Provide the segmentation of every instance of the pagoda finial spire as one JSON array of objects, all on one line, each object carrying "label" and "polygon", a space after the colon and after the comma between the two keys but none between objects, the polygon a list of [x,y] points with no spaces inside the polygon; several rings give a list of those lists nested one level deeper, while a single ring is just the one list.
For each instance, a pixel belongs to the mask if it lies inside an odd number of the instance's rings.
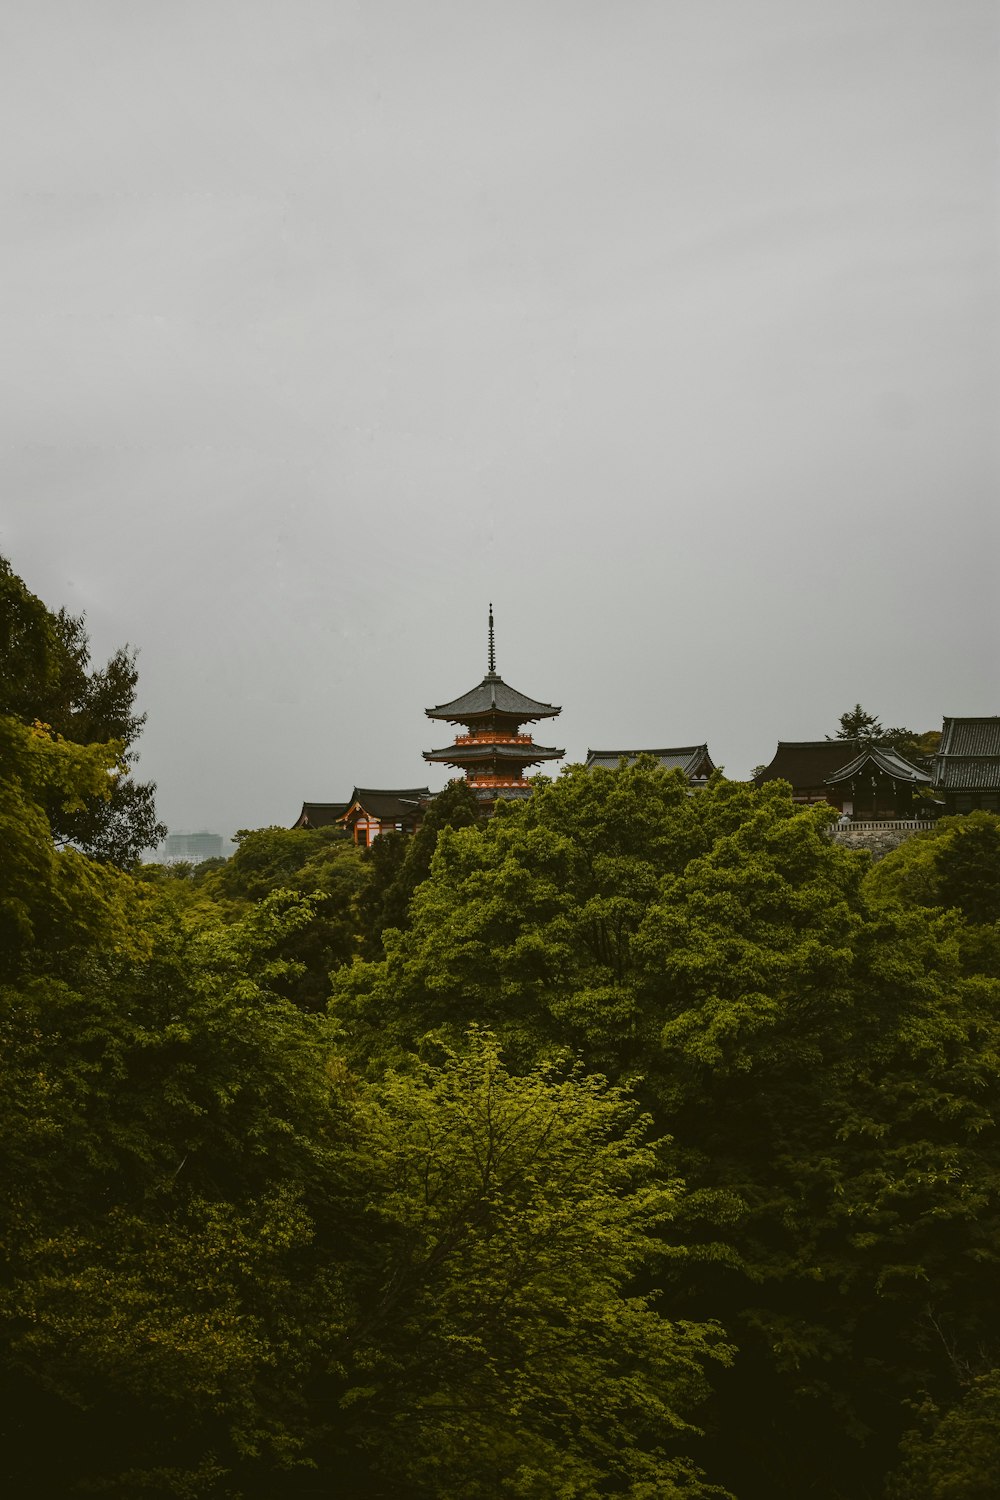
[{"label": "pagoda finial spire", "polygon": [[489,625],[488,629],[489,643],[488,661],[490,674],[495,674],[495,651],[494,622],[492,602],[489,603]]}]

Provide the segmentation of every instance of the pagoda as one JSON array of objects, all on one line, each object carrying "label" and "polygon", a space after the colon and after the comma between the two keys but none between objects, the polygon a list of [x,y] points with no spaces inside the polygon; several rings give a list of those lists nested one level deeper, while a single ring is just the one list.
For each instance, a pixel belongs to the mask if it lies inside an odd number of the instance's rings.
[{"label": "pagoda", "polygon": [[423,752],[426,762],[451,766],[464,772],[475,795],[483,800],[526,798],[532,788],[524,770],[539,763],[562,759],[565,750],[536,744],[530,734],[520,732],[522,725],[558,715],[562,708],[532,699],[506,684],[496,671],[493,604],[489,608],[488,672],[477,687],[452,701],[424,710],[429,718],[465,727],[466,733],[456,735],[454,743],[442,749]]}]

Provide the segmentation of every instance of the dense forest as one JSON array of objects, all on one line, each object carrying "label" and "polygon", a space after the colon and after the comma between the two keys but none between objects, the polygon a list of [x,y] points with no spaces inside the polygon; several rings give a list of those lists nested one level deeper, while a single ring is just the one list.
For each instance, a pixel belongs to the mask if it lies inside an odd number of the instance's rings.
[{"label": "dense forest", "polygon": [[230,861],[191,868],[139,864],[139,852],[159,835],[152,786],[135,782],[135,658],[126,650],[94,669],[83,621],[49,609],[0,563],[0,876],[2,1479],[8,1496],[484,1500],[488,1497],[777,1500],[991,1500],[1000,1470],[1000,820],[984,812],[944,821],[877,862],[830,839],[831,811],[795,807],[786,786],[713,780],[701,793],[649,761],[612,771],[574,768],[488,819],[459,782],[440,795],[415,838],[385,837],[364,853],[328,830],[244,831]]}]

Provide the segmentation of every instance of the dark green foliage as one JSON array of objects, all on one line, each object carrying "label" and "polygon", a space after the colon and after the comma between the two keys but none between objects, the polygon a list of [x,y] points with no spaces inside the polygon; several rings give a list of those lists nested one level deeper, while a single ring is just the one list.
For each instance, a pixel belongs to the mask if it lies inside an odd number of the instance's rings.
[{"label": "dark green foliage", "polygon": [[51,798],[44,806],[57,842],[74,844],[94,858],[127,868],[165,836],[166,828],[156,820],[153,784],[136,782],[130,774],[137,757],[134,747],[146,717],[135,713],[137,674],[134,651],[121,647],[102,669],[92,669],[85,621],[61,610],[54,615],[29,591],[4,559],[0,561],[0,713],[29,724],[38,720],[66,740],[82,745],[114,743],[119,773],[112,779],[109,796],[88,794],[75,807]]},{"label": "dark green foliage", "polygon": [[360,947],[358,910],[370,877],[363,855],[340,830],[271,827],[253,831],[242,830],[235,835],[237,848],[233,856],[195,883],[204,895],[218,897],[224,908],[238,915],[251,903],[286,892],[293,900],[307,895],[312,918],[285,938],[279,952],[290,965],[281,982],[282,992],[307,1009],[322,1009],[329,997],[329,973],[350,962]]},{"label": "dark green foliage", "polygon": [[967,923],[962,935],[963,959],[972,972],[997,973],[1000,950],[1000,818],[990,812],[976,811],[969,814],[940,819],[934,829],[904,843],[875,865],[865,881],[872,899],[919,909],[950,908],[960,913]]},{"label": "dark green foliage", "polygon": [[994,1369],[974,1377],[966,1373],[960,1399],[946,1412],[931,1400],[924,1401],[917,1410],[919,1425],[909,1433],[903,1443],[904,1462],[887,1489],[887,1500],[995,1500],[1000,1472],[1000,1370]]},{"label": "dark green foliage", "polygon": [[474,795],[467,781],[455,779],[432,801],[416,834],[408,838],[393,834],[377,838],[367,852],[371,868],[371,878],[361,904],[361,918],[366,940],[367,956],[384,957],[382,934],[388,929],[406,930],[410,921],[410,903],[417,888],[428,876],[440,832],[446,828],[482,827],[485,822],[485,809]]},{"label": "dark green foliage", "polygon": [[663,1181],[634,1102],[581,1068],[509,1073],[492,1038],[476,1032],[436,1063],[366,1088],[348,1069],[326,1016],[307,1013],[323,991],[332,950],[357,941],[356,898],[367,871],[358,850],[330,836],[269,830],[243,836],[235,860],[196,881],[154,869],[130,875],[54,845],[43,804],[68,811],[106,790],[114,748],[74,745],[38,725],[0,714],[3,964],[0,993],[0,1479],[11,1495],[288,1500],[314,1492],[450,1500],[616,1494],[694,1499],[724,1493],[704,1481],[692,1455],[707,1366],[730,1356],[711,1320],[668,1320],[632,1284],[668,1241],[679,1188]]},{"label": "dark green foliage", "polygon": [[741,1500],[983,1500],[996,1492],[1000,1350],[995,1307],[1000,1245],[1000,820],[983,813],[946,821],[875,865],[830,840],[830,810],[801,810],[777,783],[757,790],[716,777],[698,793],[648,759],[613,772],[575,767],[483,824],[465,786],[449,787],[414,840],[383,838],[367,856],[330,831],[267,829],[241,835],[234,859],[209,871],[121,870],[55,844],[50,830],[109,802],[132,711],[128,674],[94,675],[90,731],[118,723],[121,738],[79,744],[58,717],[73,622],[60,623],[6,570],[0,755],[0,1477],[11,1495],[283,1500],[319,1493],[369,1500],[523,1500],[737,1496]]},{"label": "dark green foliage", "polygon": [[964,1354],[978,1348],[990,1320],[1000,1232],[999,985],[983,967],[963,978],[963,930],[954,918],[868,905],[866,858],[830,842],[828,810],[803,811],[773,784],[758,792],[719,779],[693,797],[681,779],[643,763],[612,773],[574,769],[523,806],[502,808],[482,835],[460,831],[441,837],[429,879],[413,897],[411,930],[392,941],[384,964],[358,965],[339,977],[337,1008],[359,1066],[385,1067],[482,1016],[499,1030],[520,1062],[576,1052],[620,1080],[637,1074],[659,1127],[673,1136],[670,1164],[687,1185],[675,1225],[691,1255],[661,1278],[668,1306],[696,1318],[719,1317],[741,1347],[734,1371],[720,1380],[712,1471],[745,1500],[781,1495],[876,1496],[905,1424],[904,1399],[951,1389],[951,1368],[935,1326]]},{"label": "dark green foliage", "polygon": [[[332,1482],[359,1496],[405,1494],[432,1500],[511,1494],[547,1500],[555,1476],[566,1494],[625,1493],[693,1497],[721,1493],[700,1481],[687,1417],[705,1393],[705,1363],[729,1357],[716,1327],[666,1320],[627,1288],[674,1212],[677,1189],[661,1183],[634,1106],[622,1093],[584,1075],[511,1077],[490,1037],[477,1037],[439,1066],[363,1091],[338,1058],[328,1026],[278,996],[282,934],[311,915],[272,896],[237,925],[188,931],[154,902],[147,912],[148,957],[100,964],[74,988],[49,979],[0,990],[0,1136],[6,1193],[0,1229],[0,1472],[14,1494],[292,1496]],[[39,1430],[60,1438],[39,1447]]]},{"label": "dark green foliage", "polygon": [[928,767],[937,749],[941,736],[940,731],[927,731],[920,733],[904,727],[883,728],[879,719],[856,704],[853,708],[840,716],[836,739],[857,739],[864,743],[894,749],[913,764]]},{"label": "dark green foliage", "polygon": [[717,1328],[660,1317],[647,1297],[622,1295],[637,1271],[661,1252],[659,1236],[674,1212],[676,1188],[657,1181],[656,1154],[643,1143],[644,1127],[627,1095],[575,1069],[562,1077],[542,1067],[519,1079],[506,1071],[493,1038],[472,1033],[461,1050],[407,1075],[389,1075],[374,1095],[370,1142],[378,1183],[372,1206],[372,1279],[377,1295],[350,1351],[363,1387],[349,1392],[351,1422],[369,1464],[357,1494],[405,1494],[443,1500],[619,1494],[673,1498],[723,1493],[704,1483],[690,1455],[693,1433],[682,1416],[706,1393],[705,1364],[730,1357]]},{"label": "dark green foliage", "polygon": [[938,897],[944,906],[957,908],[970,922],[981,924],[1000,922],[1000,819],[985,812],[954,820],[951,836],[941,844],[936,855]]},{"label": "dark green foliage", "polygon": [[836,739],[858,739],[864,741],[878,742],[883,732],[882,725],[877,717],[864,710],[861,704],[857,703],[852,709],[847,711],[840,716]]}]

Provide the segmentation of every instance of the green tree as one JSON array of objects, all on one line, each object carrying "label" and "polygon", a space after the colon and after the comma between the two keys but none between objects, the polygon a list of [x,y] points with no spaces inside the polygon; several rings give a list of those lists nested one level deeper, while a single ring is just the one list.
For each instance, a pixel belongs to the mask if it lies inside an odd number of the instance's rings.
[{"label": "green tree", "polygon": [[511,1077],[489,1038],[474,1038],[463,1052],[367,1091],[343,1068],[324,1019],[307,1015],[279,995],[283,930],[310,917],[272,895],[235,924],[190,929],[149,891],[146,956],[104,955],[86,983],[37,978],[0,990],[0,1137],[6,1194],[0,1216],[0,1420],[3,1475],[14,1493],[287,1497],[333,1480],[359,1495],[548,1497],[555,1476],[565,1494],[709,1495],[691,1455],[698,1435],[690,1423],[706,1391],[705,1365],[729,1357],[715,1326],[665,1321],[633,1287],[673,1213],[678,1189],[658,1182],[656,1154],[628,1096],[580,1073]]},{"label": "green tree", "polygon": [[939,898],[945,906],[957,908],[971,922],[984,925],[1000,922],[1000,818],[985,812],[977,812],[955,820],[947,838],[941,842],[936,854],[936,866]]},{"label": "green tree", "polygon": [[356,1455],[369,1461],[357,1493],[407,1494],[443,1500],[619,1494],[666,1498],[724,1493],[704,1482],[691,1458],[690,1414],[706,1393],[705,1365],[728,1360],[729,1351],[715,1325],[670,1322],[644,1297],[628,1291],[637,1274],[662,1253],[662,1236],[675,1210],[678,1188],[658,1181],[656,1152],[643,1141],[647,1126],[626,1094],[576,1069],[562,1076],[544,1067],[518,1078],[506,1071],[493,1038],[473,1033],[462,1050],[406,1075],[389,1075],[378,1090],[370,1137],[379,1189],[371,1208],[378,1221],[370,1310],[352,1347],[347,1396]]},{"label": "green tree", "polygon": [[866,885],[875,898],[895,901],[911,907],[950,907],[958,910],[969,922],[984,925],[1000,922],[1000,817],[978,809],[970,814],[940,819],[933,829],[905,842],[873,866]]},{"label": "green tree", "polygon": [[311,1249],[322,1226],[338,1225],[334,1248],[347,1260],[358,1192],[345,1190],[352,1127],[338,1093],[328,1028],[275,993],[285,964],[274,955],[289,927],[311,915],[264,903],[235,926],[187,928],[149,888],[142,896],[144,941],[130,955],[109,943],[91,952],[72,980],[29,976],[0,990],[2,1168],[6,1188],[0,1228],[0,1415],[4,1472],[11,1493],[146,1495],[274,1493],[277,1478],[304,1462],[315,1421],[305,1411],[305,1383],[316,1358],[310,1322],[339,1327],[344,1307],[333,1278]]},{"label": "green tree", "polygon": [[0,672],[0,713],[25,723],[42,722],[67,741],[80,745],[114,743],[117,747],[117,770],[108,795],[89,794],[72,806],[57,798],[45,806],[54,835],[59,843],[70,843],[102,861],[129,868],[143,851],[159,843],[167,829],[155,819],[155,785],[135,781],[131,773],[138,757],[134,748],[146,717],[135,713],[137,674],[134,650],[121,647],[102,669],[91,669],[89,643],[83,617],[49,611],[12,571],[8,562],[0,557],[0,640],[5,660]]},{"label": "green tree", "polygon": [[879,743],[896,750],[912,763],[929,768],[938,749],[941,738],[941,731],[925,731],[921,733],[901,727],[895,727],[884,731]]},{"label": "green tree", "polygon": [[864,709],[858,702],[854,707],[841,715],[839,719],[839,725],[835,737],[839,739],[856,739],[865,742],[879,742],[883,729],[879,719]]},{"label": "green tree", "polygon": [[483,827],[486,820],[485,810],[466,780],[454,779],[430,802],[418,831],[411,837],[387,835],[377,839],[367,852],[373,874],[360,907],[368,954],[375,958],[384,956],[382,933],[389,928],[403,930],[410,924],[409,908],[415,889],[428,877],[439,835],[444,828]]},{"label": "green tree", "polygon": [[940,731],[926,731],[919,733],[908,728],[899,726],[884,729],[879,719],[858,704],[840,716],[836,738],[860,740],[863,744],[873,744],[896,750],[908,760],[919,765],[927,765],[935,754],[941,739]]},{"label": "green tree", "polygon": [[134,941],[130,929],[131,886],[113,870],[102,867],[73,850],[57,851],[51,836],[49,813],[71,817],[76,809],[112,796],[113,779],[118,765],[119,747],[115,744],[84,746],[65,741],[41,724],[26,725],[9,716],[0,716],[0,842],[4,851],[0,866],[0,980],[25,972],[63,972],[96,944],[113,943],[126,949]]},{"label": "green tree", "polygon": [[1000,1370],[994,1369],[974,1377],[966,1375],[962,1397],[946,1411],[929,1399],[918,1407],[919,1425],[908,1433],[903,1444],[903,1463],[889,1484],[887,1500],[993,1500],[1000,1466]]},{"label": "green tree", "polygon": [[312,918],[305,926],[296,926],[281,946],[282,956],[290,962],[282,983],[288,996],[310,1009],[321,1009],[330,997],[329,973],[350,962],[359,949],[361,938],[359,908],[371,874],[362,852],[337,830],[270,827],[252,831],[242,830],[235,835],[237,849],[231,858],[197,883],[207,897],[216,896],[229,915],[243,915],[250,904],[285,891],[294,904],[299,897],[308,896]]},{"label": "green tree", "polygon": [[577,1052],[618,1082],[635,1076],[660,1129],[671,1134],[670,1168],[688,1184],[674,1225],[690,1255],[661,1272],[666,1306],[698,1320],[718,1316],[741,1346],[733,1373],[719,1379],[712,1445],[716,1477],[746,1500],[782,1494],[875,1494],[896,1450],[902,1400],[948,1387],[951,1376],[931,1319],[960,1347],[971,1347],[989,1320],[1000,1208],[997,981],[962,964],[962,923],[957,914],[905,910],[871,899],[864,880],[871,861],[830,841],[830,810],[800,810],[777,783],[756,790],[720,779],[692,795],[683,780],[642,763],[598,776],[575,768],[520,807],[501,809],[482,835],[460,830],[441,835],[429,878],[413,896],[411,930],[392,937],[384,964],[358,964],[339,975],[335,1011],[358,1066],[383,1067],[479,1018],[505,1036],[515,1065]]}]

